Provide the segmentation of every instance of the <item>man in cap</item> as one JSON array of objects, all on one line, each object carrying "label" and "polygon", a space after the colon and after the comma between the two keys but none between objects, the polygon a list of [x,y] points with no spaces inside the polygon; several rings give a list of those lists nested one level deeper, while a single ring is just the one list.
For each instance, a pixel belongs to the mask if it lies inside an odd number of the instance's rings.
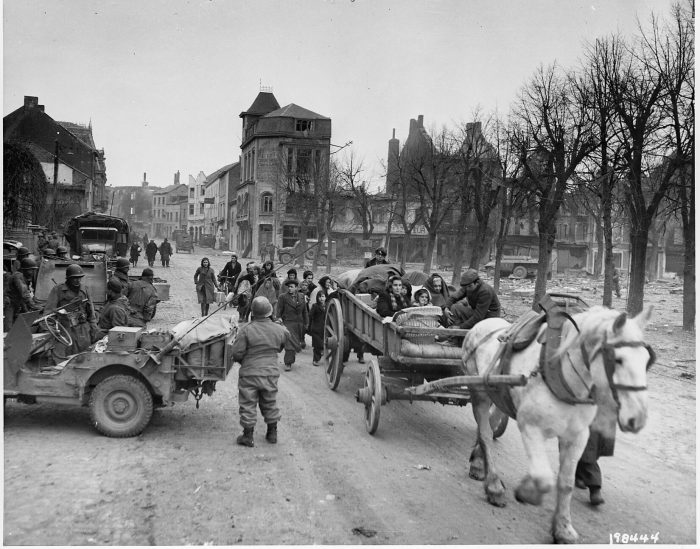
[{"label": "man in cap", "polygon": [[151,320],[155,314],[158,301],[157,292],[153,284],[154,275],[153,270],[149,268],[145,268],[142,272],[141,279],[133,282],[129,286],[126,295],[128,299],[129,308],[131,316],[131,325],[145,327],[147,322]]},{"label": "man in cap", "polygon": [[8,331],[21,312],[22,313],[41,309],[35,302],[30,292],[29,287],[33,280],[33,275],[37,268],[36,262],[32,258],[24,257],[20,264],[19,270],[9,276],[7,285],[4,289],[6,293],[7,297],[4,308],[4,331]]},{"label": "man in cap", "polygon": [[101,311],[98,325],[100,332],[98,337],[102,338],[108,333],[110,329],[116,326],[129,326],[129,307],[127,297],[122,295],[122,285],[115,279],[110,279],[107,288],[107,302]]},{"label": "man in cap", "polygon": [[127,293],[130,282],[128,274],[130,267],[130,262],[127,258],[123,257],[118,257],[116,261],[115,268],[113,275],[110,280],[114,279],[121,284],[122,288],[122,295],[126,295]]},{"label": "man in cap", "polygon": [[387,254],[387,250],[383,247],[379,247],[375,250],[375,254],[373,258],[366,262],[365,268],[376,265],[381,264],[386,264],[390,263],[386,260]]},{"label": "man in cap", "polygon": [[470,329],[478,322],[486,318],[502,317],[500,303],[495,291],[490,285],[480,279],[478,273],[475,269],[468,269],[462,275],[460,281],[460,288],[454,296],[450,296],[446,302],[445,314],[448,325],[455,325],[462,329]]},{"label": "man in cap", "polygon": [[86,350],[98,336],[97,318],[92,301],[86,290],[82,287],[81,280],[84,276],[82,269],[78,264],[69,264],[66,270],[66,282],[53,287],[48,296],[44,311],[47,314],[59,312],[58,319],[70,334],[72,339],[72,345],[64,350],[69,354],[75,354]]},{"label": "man in cap", "polygon": [[271,321],[272,305],[264,296],[254,298],[251,304],[252,321],[239,329],[232,348],[233,359],[241,364],[239,371],[238,392],[240,424],[243,428],[243,434],[238,437],[236,441],[241,446],[254,447],[254,429],[257,418],[258,405],[267,426],[266,441],[273,444],[277,442],[277,424],[281,417],[276,401],[280,371],[277,363],[278,353],[286,349],[298,349],[289,332],[285,327]]},{"label": "man in cap", "polygon": [[[289,278],[284,283],[287,289],[287,291],[279,296],[277,304],[277,316],[289,331],[292,337],[298,344],[299,350],[305,346],[304,341],[304,336],[308,323],[308,313],[305,300],[298,292],[299,281],[295,279]],[[296,353],[295,349],[287,348],[284,355],[285,371],[291,370],[296,358]]]}]

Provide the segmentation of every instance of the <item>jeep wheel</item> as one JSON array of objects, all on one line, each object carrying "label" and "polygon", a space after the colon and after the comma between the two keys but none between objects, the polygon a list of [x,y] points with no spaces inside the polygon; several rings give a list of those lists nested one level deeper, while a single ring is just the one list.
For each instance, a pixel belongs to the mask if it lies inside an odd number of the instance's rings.
[{"label": "jeep wheel", "polygon": [[280,260],[282,263],[286,263],[291,262],[291,261],[293,257],[291,253],[287,252],[282,252],[284,253],[280,253]]},{"label": "jeep wheel", "polygon": [[328,261],[328,259],[326,254],[321,254],[318,259],[317,265],[318,264],[320,266],[326,266]]},{"label": "jeep wheel", "polygon": [[153,400],[150,392],[143,382],[133,376],[125,375],[115,375],[102,380],[93,390],[90,397],[89,405],[91,421],[100,433],[110,437],[121,438],[136,436],[141,433],[149,423],[153,412]]},{"label": "jeep wheel", "polygon": [[518,266],[514,268],[512,273],[513,277],[518,279],[522,279],[527,277],[527,268],[521,265]]}]

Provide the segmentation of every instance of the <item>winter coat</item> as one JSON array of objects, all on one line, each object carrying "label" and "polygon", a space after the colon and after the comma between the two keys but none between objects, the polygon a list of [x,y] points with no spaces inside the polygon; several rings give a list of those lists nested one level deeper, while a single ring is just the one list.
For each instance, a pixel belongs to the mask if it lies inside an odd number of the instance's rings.
[{"label": "winter coat", "polygon": [[154,243],[156,242],[150,241],[146,246],[146,255],[149,260],[151,260],[155,259],[156,254],[158,251],[158,246]]},{"label": "winter coat", "polygon": [[312,348],[323,348],[323,343],[324,327],[325,321],[326,309],[325,304],[323,308],[317,303],[313,304],[309,313],[309,323],[307,331],[312,338]]},{"label": "winter coat", "polygon": [[252,376],[278,376],[280,372],[278,364],[278,353],[285,349],[297,349],[290,337],[289,331],[284,327],[274,322],[269,318],[253,318],[251,322],[239,329],[232,347],[232,355],[234,360],[240,363],[239,377]]},{"label": "winter coat", "polygon": [[432,274],[422,287],[426,289],[430,292],[430,296],[431,304],[443,308],[447,307],[447,301],[450,297],[447,285],[441,276],[441,284],[440,288],[435,288],[432,283]]},{"label": "winter coat", "polygon": [[75,354],[86,350],[97,337],[97,318],[93,304],[86,290],[82,287],[75,291],[65,283],[52,287],[48,295],[44,310],[45,314],[57,311],[78,298],[88,301],[81,302],[77,308],[71,307],[72,311],[65,315],[59,315],[59,321],[69,332],[73,341],[72,345],[64,350],[70,354]]},{"label": "winter coat", "polygon": [[389,291],[384,291],[379,293],[376,310],[379,315],[385,317],[392,317],[397,312],[410,306],[409,300],[400,295],[394,295],[396,306],[395,308]]},{"label": "winter coat", "polygon": [[447,306],[449,307],[465,298],[472,311],[466,319],[460,323],[459,328],[464,329],[471,329],[478,322],[487,318],[496,318],[502,316],[500,302],[494,289],[489,285],[483,281],[479,280],[478,284],[472,292],[468,294],[465,287],[461,287],[459,291],[447,300]]},{"label": "winter coat", "polygon": [[304,339],[304,335],[308,322],[308,313],[304,297],[297,292],[293,297],[290,293],[280,294],[277,305],[277,316],[289,330],[299,343],[303,343]]},{"label": "winter coat", "polygon": [[241,264],[237,261],[229,260],[225,265],[223,269],[219,272],[218,277],[228,277],[228,282],[233,286],[235,283],[242,270]]},{"label": "winter coat", "polygon": [[173,252],[172,251],[172,247],[170,243],[165,241],[160,245],[159,249],[160,255],[163,258],[171,256]]},{"label": "winter coat", "polygon": [[101,332],[99,337],[104,337],[110,329],[116,326],[129,326],[129,312],[128,301],[125,296],[121,296],[115,300],[108,301],[102,309],[100,315],[98,326]]},{"label": "winter coat", "polygon": [[126,295],[130,284],[130,281],[127,273],[125,273],[122,271],[114,271],[114,273],[110,280],[115,280],[122,286],[122,290],[121,295]]},{"label": "winter coat", "polygon": [[131,315],[135,321],[134,325],[143,326],[154,317],[158,301],[157,296],[157,291],[151,282],[144,280],[137,280],[131,284],[127,292],[128,304]]},{"label": "winter coat", "polygon": [[130,256],[132,260],[134,259],[138,259],[140,256],[141,251],[141,247],[137,244],[135,243],[131,245],[130,252]]},{"label": "winter coat", "polygon": [[198,302],[207,304],[215,302],[215,296],[214,294],[217,288],[217,283],[214,271],[212,267],[205,268],[200,266],[196,271],[194,277],[194,281],[198,297]]}]

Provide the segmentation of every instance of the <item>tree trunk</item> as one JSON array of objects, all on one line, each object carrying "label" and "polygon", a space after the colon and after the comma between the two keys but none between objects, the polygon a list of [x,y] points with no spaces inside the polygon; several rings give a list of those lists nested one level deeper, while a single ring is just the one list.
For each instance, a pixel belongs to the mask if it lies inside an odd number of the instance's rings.
[{"label": "tree trunk", "polygon": [[602,267],[604,260],[606,251],[605,244],[604,223],[601,223],[599,219],[596,219],[596,241],[597,253],[593,268],[595,278],[598,279],[603,271]]},{"label": "tree trunk", "polygon": [[458,225],[457,233],[455,236],[454,245],[452,253],[453,260],[452,277],[452,284],[454,285],[459,281],[463,264],[464,252],[466,248],[466,243],[467,235],[462,222],[462,217],[460,214],[460,221]]},{"label": "tree trunk", "polygon": [[469,265],[470,268],[478,269],[480,261],[484,254],[485,247],[488,240],[488,224],[489,216],[485,215],[479,220],[475,242],[471,254]]},{"label": "tree trunk", "polygon": [[432,267],[432,258],[436,243],[437,237],[437,233],[430,231],[428,233],[428,238],[426,244],[426,257],[424,261],[423,271],[430,274]]},{"label": "tree trunk", "polygon": [[407,232],[404,227],[404,236],[403,238],[400,264],[401,268],[405,270],[405,266],[407,261],[407,255],[410,242],[411,238],[411,234]]},{"label": "tree trunk", "polygon": [[547,275],[551,261],[551,256],[556,234],[556,226],[554,222],[555,217],[549,217],[545,216],[538,224],[539,230],[539,254],[535,293],[532,305],[532,309],[537,311],[539,302],[546,292],[547,280]]},{"label": "tree trunk", "polygon": [[646,270],[646,257],[648,238],[648,230],[641,228],[634,228],[631,233],[631,256],[627,306],[627,311],[632,317],[642,311],[644,300],[644,293]]},{"label": "tree trunk", "polygon": [[607,181],[603,183],[604,187],[603,191],[602,210],[603,223],[602,232],[602,236],[604,243],[604,265],[605,263],[603,294],[603,299],[602,304],[607,307],[612,307],[612,297],[613,285],[612,281],[614,266],[612,231],[612,179],[610,175]]}]

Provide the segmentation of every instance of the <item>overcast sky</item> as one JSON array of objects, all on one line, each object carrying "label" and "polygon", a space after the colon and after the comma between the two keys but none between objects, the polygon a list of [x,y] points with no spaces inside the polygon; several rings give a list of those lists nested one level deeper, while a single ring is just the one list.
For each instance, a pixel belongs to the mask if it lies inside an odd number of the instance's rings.
[{"label": "overcast sky", "polygon": [[291,102],[332,119],[332,144],[342,145],[352,140],[352,150],[366,164],[366,178],[383,185],[382,166],[393,127],[402,144],[408,134],[409,120],[423,114],[427,128],[467,121],[477,106],[506,113],[519,88],[542,62],[572,66],[581,58],[584,41],[616,32],[626,35],[636,32],[637,18],[647,23],[651,9],[666,16],[669,12],[670,0],[602,0],[596,1],[536,0],[507,1],[485,0],[225,0],[4,0],[3,107],[5,116],[22,105],[24,95],[36,96],[54,120],[92,124],[96,145],[106,151],[108,185],[138,185],[146,171],[151,185],[168,186],[177,170],[186,184],[188,174],[209,173],[240,158],[241,113],[251,105],[262,85],[271,87],[281,107]]}]

